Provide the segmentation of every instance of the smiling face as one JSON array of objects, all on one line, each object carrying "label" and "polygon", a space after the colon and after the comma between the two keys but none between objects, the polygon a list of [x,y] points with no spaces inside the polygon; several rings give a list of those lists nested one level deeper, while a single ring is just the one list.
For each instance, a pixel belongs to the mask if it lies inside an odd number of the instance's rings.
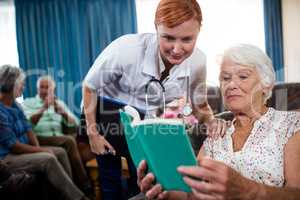
[{"label": "smiling face", "polygon": [[244,112],[255,111],[261,108],[264,104],[264,89],[260,79],[259,75],[254,67],[245,66],[234,63],[229,60],[225,60],[221,63],[221,67],[220,78],[219,76],[221,90],[225,107],[229,110],[235,113],[240,112]]},{"label": "smiling face", "polygon": [[191,19],[179,25],[172,28],[170,28],[162,24],[157,26],[157,31],[159,44],[159,48],[162,59],[166,67],[170,67],[180,64],[187,58],[191,55],[194,49],[196,43],[200,28],[199,22],[194,19]]}]

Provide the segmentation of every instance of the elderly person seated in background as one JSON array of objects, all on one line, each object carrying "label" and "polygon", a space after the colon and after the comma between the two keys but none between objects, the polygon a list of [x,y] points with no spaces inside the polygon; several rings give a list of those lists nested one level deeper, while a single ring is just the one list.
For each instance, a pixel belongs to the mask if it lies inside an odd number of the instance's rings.
[{"label": "elderly person seated in background", "polygon": [[83,193],[75,186],[70,177],[70,164],[66,153],[64,149],[59,147],[41,147],[36,137],[32,132],[31,127],[28,123],[24,114],[20,107],[15,100],[17,97],[21,96],[23,89],[25,76],[21,69],[19,68],[8,65],[0,66],[0,159],[7,163],[10,169],[15,170],[20,169],[37,173],[42,173],[47,181],[58,191],[59,195],[62,194],[65,199],[75,200],[86,199]]},{"label": "elderly person seated in background", "polygon": [[139,186],[148,198],[169,199],[202,199],[217,200],[221,199],[262,200],[270,199],[275,200],[299,200],[300,194],[300,113],[292,111],[280,111],[266,107],[266,101],[271,95],[271,91],[275,81],[275,75],[271,61],[260,49],[251,45],[242,44],[230,48],[225,51],[221,61],[220,84],[222,94],[226,108],[233,113],[235,117],[225,135],[215,140],[207,138],[198,155],[199,166],[182,166],[177,169],[183,176],[184,181],[191,187],[193,193],[187,193],[176,191],[162,191],[160,184],[153,185],[155,178],[151,172],[145,176],[146,164],[143,160],[138,168]]},{"label": "elderly person seated in background", "polygon": [[[51,76],[43,76],[38,79],[37,84],[37,90],[38,94],[34,97],[25,99],[22,105],[26,115],[33,127],[33,131],[37,136],[38,140],[41,145],[46,145],[63,147],[67,151],[68,155],[72,168],[74,180],[77,185],[86,193],[92,192],[92,188],[89,181],[87,174],[81,159],[75,139],[72,135],[64,135],[63,130],[63,123],[68,127],[75,127],[79,124],[79,120],[76,117],[68,108],[64,103],[64,102],[56,98],[54,93],[55,87],[55,83]],[[74,129],[74,137],[76,133]]]}]

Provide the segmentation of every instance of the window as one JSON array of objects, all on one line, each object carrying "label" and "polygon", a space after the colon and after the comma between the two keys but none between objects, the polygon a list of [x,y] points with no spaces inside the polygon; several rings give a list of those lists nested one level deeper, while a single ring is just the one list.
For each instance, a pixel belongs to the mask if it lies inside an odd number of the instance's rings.
[{"label": "window", "polygon": [[[265,49],[264,40],[263,8],[263,1],[261,0],[214,0],[198,0],[199,3],[202,9],[203,19],[203,24],[198,38],[197,45],[207,56],[207,83],[211,85],[218,85],[218,81],[219,67],[216,61],[217,55],[221,53],[224,48],[236,43],[249,43],[258,46],[263,50]],[[136,0],[137,10],[138,33],[149,32],[155,32],[154,21],[155,10],[160,0]]]},{"label": "window", "polygon": [[[0,1],[0,66],[1,66],[5,64],[9,64],[20,67],[19,66],[19,61],[17,49],[16,29],[15,16],[15,9],[14,4],[12,0],[3,0],[5,1]],[[23,100],[23,96],[22,96],[16,99],[20,104]]]},{"label": "window", "polygon": [[4,64],[9,64],[17,66],[19,66],[17,47],[16,36],[15,10],[14,5],[12,0],[9,1],[7,0],[3,1],[0,1],[0,54],[0,66]]}]

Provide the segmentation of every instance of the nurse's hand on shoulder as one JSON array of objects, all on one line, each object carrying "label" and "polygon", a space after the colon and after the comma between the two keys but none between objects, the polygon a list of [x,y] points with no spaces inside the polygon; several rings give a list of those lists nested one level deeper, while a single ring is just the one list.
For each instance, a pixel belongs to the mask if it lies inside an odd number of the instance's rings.
[{"label": "nurse's hand on shoulder", "polygon": [[224,136],[227,130],[230,126],[231,122],[230,121],[226,121],[222,119],[216,118],[215,118],[206,123],[207,129],[207,134],[208,136],[214,138],[212,139],[217,139]]},{"label": "nurse's hand on shoulder", "polygon": [[162,187],[160,184],[156,184],[154,175],[151,173],[147,173],[147,165],[145,160],[141,161],[137,169],[137,176],[138,178],[137,183],[140,188],[141,192],[143,192],[145,195],[147,199],[167,199],[168,197],[168,193],[167,191],[163,191]]},{"label": "nurse's hand on shoulder", "polygon": [[107,154],[109,153],[114,155],[116,154],[115,150],[112,146],[102,135],[97,132],[99,131],[94,131],[88,130],[88,134],[90,146],[92,152],[98,155],[102,155]]}]

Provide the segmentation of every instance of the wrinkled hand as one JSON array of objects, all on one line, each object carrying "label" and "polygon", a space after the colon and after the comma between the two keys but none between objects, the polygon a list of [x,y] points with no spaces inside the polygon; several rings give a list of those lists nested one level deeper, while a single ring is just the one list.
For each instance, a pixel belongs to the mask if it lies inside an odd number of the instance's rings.
[{"label": "wrinkled hand", "polygon": [[209,159],[210,158],[205,158],[200,161],[200,166],[184,167],[179,167],[178,170],[184,176],[184,180],[192,189],[193,194],[199,199],[218,200],[222,200],[243,199],[246,197],[242,195],[250,195],[256,191],[257,184],[247,179],[242,176],[237,172],[223,163]]},{"label": "wrinkled hand", "polygon": [[145,193],[147,199],[167,199],[168,197],[168,193],[167,191],[163,191],[162,186],[159,184],[155,184],[155,178],[153,174],[151,173],[146,174],[147,169],[147,165],[145,160],[144,160],[142,161],[141,161],[137,169],[137,179],[138,177],[137,183],[140,188],[141,192]]},{"label": "wrinkled hand", "polygon": [[64,114],[65,112],[64,108],[55,100],[54,103],[54,109],[56,113],[60,114]]},{"label": "wrinkled hand", "polygon": [[230,125],[230,122],[226,121],[222,119],[216,118],[215,118],[206,123],[207,129],[207,134],[208,136],[214,138],[212,139],[217,139],[224,136],[227,130]]},{"label": "wrinkled hand", "polygon": [[93,133],[94,134],[89,134],[89,141],[91,149],[92,152],[98,155],[103,155],[108,153],[112,153],[114,156],[116,153],[116,152],[114,148],[112,146],[103,136],[98,133],[97,134]]},{"label": "wrinkled hand", "polygon": [[44,99],[43,103],[44,101],[43,107],[47,109],[48,108],[50,107],[48,106],[54,105],[55,100],[55,96],[53,95],[49,95]]}]

